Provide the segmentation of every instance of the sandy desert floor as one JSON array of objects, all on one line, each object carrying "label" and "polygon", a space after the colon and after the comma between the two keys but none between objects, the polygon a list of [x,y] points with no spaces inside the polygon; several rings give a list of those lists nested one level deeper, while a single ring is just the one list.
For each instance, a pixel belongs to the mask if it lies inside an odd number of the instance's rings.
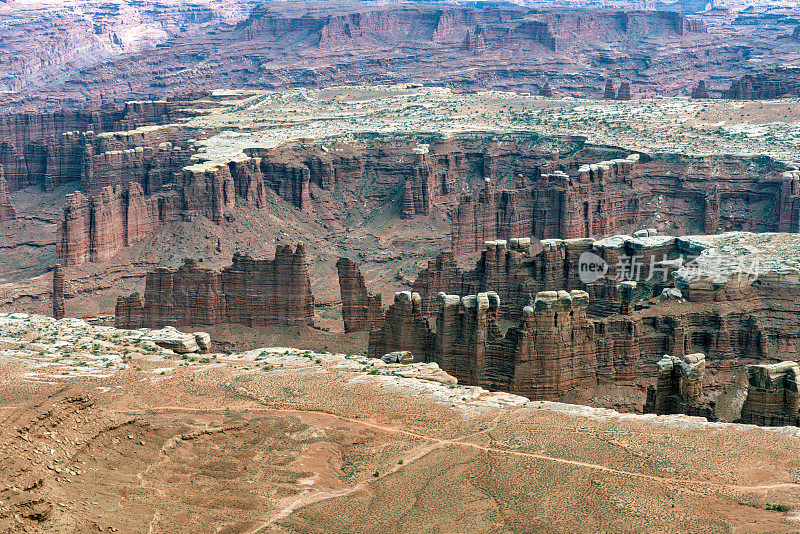
[{"label": "sandy desert floor", "polygon": [[717,423],[679,416],[640,416],[581,406],[544,402],[452,384],[452,378],[428,364],[390,365],[360,357],[275,348],[228,354],[178,355],[111,328],[90,326],[82,321],[4,313],[0,321],[0,530],[59,532],[671,532],[788,532],[800,529],[800,432],[796,429],[769,429]]}]

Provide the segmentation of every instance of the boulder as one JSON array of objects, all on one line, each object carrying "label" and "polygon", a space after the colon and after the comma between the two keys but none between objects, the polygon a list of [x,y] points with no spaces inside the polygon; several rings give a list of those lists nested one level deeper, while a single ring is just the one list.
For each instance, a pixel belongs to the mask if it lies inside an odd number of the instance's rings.
[{"label": "boulder", "polygon": [[193,334],[200,353],[208,353],[210,349],[211,341],[211,337],[209,333],[203,332],[194,332]]},{"label": "boulder", "polygon": [[[183,354],[200,352],[200,347],[198,344],[198,336],[194,334],[183,333],[170,326],[157,330],[151,330],[142,335],[139,339],[146,342],[149,341],[163,348],[171,350],[176,353]],[[207,338],[203,338],[204,343]],[[210,335],[208,339],[210,342]]]},{"label": "boulder", "polygon": [[395,363],[412,363],[414,359],[413,354],[409,351],[396,351],[385,354],[381,357],[382,361],[388,364]]}]

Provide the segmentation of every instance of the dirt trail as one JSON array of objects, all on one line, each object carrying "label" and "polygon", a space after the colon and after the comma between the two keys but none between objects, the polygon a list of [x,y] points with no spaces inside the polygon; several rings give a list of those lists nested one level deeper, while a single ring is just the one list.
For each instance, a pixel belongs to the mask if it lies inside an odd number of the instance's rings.
[{"label": "dirt trail", "polygon": [[[492,425],[486,429],[455,439],[441,439],[393,426],[380,424],[343,416],[324,411],[257,408],[246,411],[291,415],[321,415],[384,432],[404,435],[418,439],[430,441],[431,445],[421,449],[421,453],[378,478],[389,475],[419,459],[435,449],[447,446],[461,446],[489,452],[531,458],[595,470],[622,476],[628,476],[662,483],[694,485],[743,491],[762,491],[791,488],[800,489],[800,484],[791,482],[759,485],[746,485],[728,484],[704,480],[664,477],[614,468],[603,465],[566,459],[539,453],[526,452],[482,445],[464,440],[492,429]],[[213,409],[185,408],[178,406],[162,406],[147,409],[147,412],[160,411],[213,412],[226,412],[225,408]],[[348,494],[363,488],[361,484],[343,493]],[[503,410],[493,421],[494,425],[500,417],[509,413]],[[314,499],[313,503],[322,499]]]}]

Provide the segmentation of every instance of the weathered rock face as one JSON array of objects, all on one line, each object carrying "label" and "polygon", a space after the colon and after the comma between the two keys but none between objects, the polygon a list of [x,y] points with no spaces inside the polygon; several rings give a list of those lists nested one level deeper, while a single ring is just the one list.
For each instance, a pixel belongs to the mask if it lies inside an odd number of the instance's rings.
[{"label": "weathered rock face", "polygon": [[260,159],[260,169],[264,183],[280,197],[302,210],[309,210],[316,201],[315,188],[326,190],[343,189],[368,177],[374,177],[367,196],[372,200],[386,200],[400,194],[402,203],[402,216],[407,219],[417,215],[429,215],[435,197],[441,198],[461,190],[466,182],[468,158],[481,158],[482,152],[493,149],[494,143],[478,143],[477,148],[472,142],[461,140],[438,140],[429,145],[403,140],[380,140],[368,139],[358,144],[338,143],[328,148],[318,144],[301,143],[284,145],[272,150],[249,150],[250,155]]},{"label": "weathered rock face", "polygon": [[207,353],[210,341],[210,335],[204,332],[190,333],[181,332],[170,325],[161,329],[148,331],[135,339],[150,342],[179,354],[198,353]]},{"label": "weathered rock face", "polygon": [[705,367],[705,355],[700,353],[677,357],[666,355],[658,362],[658,375],[655,387],[649,386],[647,392],[647,399],[644,409],[644,413],[655,413],[659,415],[676,414],[683,414],[704,417],[712,421],[716,419],[713,403],[703,398],[703,378]]},{"label": "weathered rock face", "polygon": [[16,218],[16,211],[10,198],[7,183],[4,176],[2,164],[0,166],[0,223],[17,219]]},{"label": "weathered rock face", "polygon": [[[493,325],[503,311],[502,302],[486,293],[486,313],[470,320],[473,298],[464,303],[460,297],[439,295],[435,348],[427,352],[426,361],[436,361],[461,381],[535,397],[554,398],[571,388],[582,388],[609,381],[622,384],[653,375],[653,366],[667,353],[687,365],[682,379],[663,377],[659,402],[651,391],[650,410],[670,401],[673,412],[714,417],[711,403],[701,398],[700,359],[683,356],[702,352],[716,369],[736,369],[744,362],[800,358],[800,339],[796,318],[800,310],[800,281],[792,266],[796,260],[796,234],[729,234],[709,236],[649,236],[639,238],[618,236],[598,241],[575,240],[574,249],[546,240],[542,252],[534,256],[505,249],[503,255],[514,268],[494,280],[494,286],[515,296],[546,281],[574,291],[542,291],[530,306],[523,308],[519,325],[502,335]],[[450,252],[444,253],[421,274],[417,288],[469,287],[466,281],[476,275],[460,272]],[[580,278],[578,257],[589,251],[608,264],[607,277],[585,285]],[[486,324],[487,331],[477,337],[488,340],[481,349],[463,344],[473,337],[476,324]],[[625,277],[633,258],[638,258],[641,270],[634,274],[641,282],[616,284]],[[487,257],[506,245],[494,241],[480,263],[488,263]],[[759,270],[747,275],[754,251],[758,250]],[[661,295],[663,287],[680,294],[680,302]],[[520,350],[532,362],[520,367]],[[447,272],[452,280],[461,275],[461,283],[453,283],[440,275]],[[547,253],[557,250],[552,266],[548,266]],[[405,350],[393,337],[391,350]],[[421,310],[425,309],[426,295],[420,295]],[[371,343],[378,344],[382,339],[377,332]],[[679,393],[682,399],[662,400]],[[519,317],[509,309],[507,317]],[[640,292],[648,293],[642,302]],[[547,345],[554,339],[557,347]]]},{"label": "weathered rock face", "polygon": [[514,390],[524,391],[533,398],[554,398],[575,387],[595,385],[601,361],[591,342],[595,334],[593,326],[588,320],[586,313],[589,302],[588,293],[580,291],[539,292],[533,304],[523,309],[523,318],[519,326],[510,330],[505,338],[513,345],[513,369],[507,369],[509,357],[495,365],[494,373],[487,374],[477,380],[496,380],[513,375],[511,382]]},{"label": "weathered rock face", "polygon": [[740,79],[732,83],[731,87],[724,93],[723,98],[748,100],[769,99],[800,95],[800,68],[780,67],[773,70],[755,74],[747,74]]},{"label": "weathered rock face", "polygon": [[53,284],[52,297],[53,317],[56,319],[62,319],[65,315],[65,301],[64,294],[65,278],[63,270],[60,264],[56,263],[53,273]]},{"label": "weathered rock face", "polygon": [[498,357],[498,352],[502,350],[502,336],[497,319],[497,311],[500,300],[496,293],[490,292],[462,297],[439,293],[440,310],[437,316],[437,329],[435,353],[440,367],[453,376],[475,377],[484,375]]},{"label": "weathered rock face", "polygon": [[636,281],[627,280],[620,283],[619,289],[620,303],[620,308],[619,313],[622,315],[630,315],[633,308],[634,295],[637,285]]},{"label": "weathered rock face", "polygon": [[617,92],[616,100],[631,100],[632,97],[631,92],[631,87],[629,82],[622,82]]},{"label": "weathered rock face", "polygon": [[140,328],[145,324],[144,319],[143,304],[140,296],[137,292],[129,296],[118,296],[115,309],[115,327],[123,329],[133,329]]},{"label": "weathered rock face", "polygon": [[692,90],[691,97],[693,99],[709,99],[710,97],[708,89],[705,80],[701,80]]},{"label": "weathered rock face", "polygon": [[[588,164],[576,157],[567,163],[557,162],[537,167],[522,188],[496,190],[492,181],[487,181],[478,194],[464,194],[452,218],[452,248],[456,255],[481,250],[485,241],[517,237],[558,238],[565,239],[612,235],[656,217],[660,231],[674,233],[676,225],[686,233],[712,233],[731,230],[797,232],[800,227],[797,178],[779,162],[757,158],[664,156],[643,160],[635,155]],[[780,210],[769,207],[779,205]]]},{"label": "weathered rock face", "polygon": [[485,39],[483,34],[483,30],[481,26],[476,26],[474,30],[468,30],[464,41],[463,48],[475,55],[479,55],[485,51],[486,45]]},{"label": "weathered rock face", "polygon": [[[149,49],[186,32],[197,33],[225,22],[233,24],[246,17],[252,7],[258,3],[254,0],[211,2],[201,1],[187,4],[182,2],[146,0],[130,4],[116,3],[59,3],[55,4],[27,3],[5,3],[0,10],[0,17],[13,22],[0,29],[0,39],[6,44],[4,57],[0,59],[0,91],[22,91],[71,78],[79,71],[120,54]],[[89,99],[99,99],[103,93],[94,93]]]},{"label": "weathered rock face", "polygon": [[800,26],[796,26],[798,27],[795,27],[792,37],[795,40],[800,40]]},{"label": "weathered rock face", "polygon": [[178,108],[183,102],[127,102],[123,110],[118,110],[112,105],[93,111],[62,110],[51,113],[8,115],[0,116],[0,165],[5,166],[10,190],[14,191],[29,186],[37,186],[49,190],[56,186],[81,180],[84,193],[96,194],[105,186],[128,182],[134,179],[146,187],[148,171],[154,167],[164,167],[166,163],[150,161],[154,158],[152,151],[145,154],[143,150],[152,149],[162,143],[180,139],[181,131],[175,128],[152,128],[152,126],[167,123],[182,115]]},{"label": "weathered rock face", "polygon": [[779,204],[779,216],[778,231],[783,232],[800,232],[800,170],[793,169],[783,173]]},{"label": "weathered rock face", "polygon": [[539,92],[539,96],[541,96],[551,98],[554,96],[554,93],[551,86],[550,86],[549,82],[545,82],[545,83],[542,87]]},{"label": "weathered rock face", "polygon": [[[540,241],[535,238],[516,238],[486,242],[481,258],[473,270],[462,271],[458,266],[452,251],[444,251],[419,274],[413,285],[413,290],[421,295],[425,315],[434,315],[438,306],[438,293],[471,294],[495,290],[502,300],[497,313],[502,319],[520,320],[523,307],[533,303],[533,298],[539,291],[570,290],[578,289],[588,291],[592,299],[589,310],[592,315],[606,316],[631,311],[635,292],[638,300],[642,295],[633,279],[643,279],[642,290],[649,295],[658,295],[673,280],[672,274],[678,267],[679,258],[697,254],[698,247],[669,236],[646,235],[646,237],[617,236],[597,241],[590,239],[548,239]],[[591,279],[583,277],[581,258],[587,252],[607,263],[606,271]]]},{"label": "weathered rock face", "polygon": [[[76,157],[68,167],[79,167],[84,198],[76,196],[67,202],[59,258],[68,266],[88,261],[104,261],[165,222],[204,216],[219,224],[238,197],[258,208],[266,208],[270,189],[300,210],[310,210],[328,219],[336,219],[343,207],[332,202],[329,191],[337,190],[361,199],[366,210],[391,202],[401,203],[401,216],[407,218],[444,211],[459,201],[452,220],[452,241],[455,254],[482,250],[485,241],[528,236],[574,238],[611,234],[656,217],[665,231],[712,232],[734,229],[800,231],[800,204],[788,178],[777,177],[786,168],[771,160],[715,157],[706,158],[666,157],[637,161],[637,155],[625,156],[619,149],[565,145],[565,157],[515,138],[504,140],[461,137],[433,140],[429,145],[407,140],[370,140],[326,146],[319,143],[290,143],[271,150],[251,150],[250,157],[220,165],[197,164],[184,167],[190,152],[178,144],[189,132],[175,133],[173,128],[161,128],[138,134],[88,136],[77,142]],[[779,221],[770,219],[775,202],[780,202]],[[479,183],[484,184],[477,194],[461,194]],[[514,189],[496,190],[495,183],[511,184]],[[596,163],[599,154],[614,157]],[[134,187],[120,179],[134,178]]]},{"label": "weathered rock face", "polygon": [[357,264],[347,258],[340,258],[336,264],[338,273],[342,304],[342,315],[346,333],[360,331],[369,331],[381,328],[383,320],[383,313],[380,295],[372,295],[368,292],[362,275]]},{"label": "weathered rock face", "polygon": [[[391,3],[382,6],[371,3],[354,4],[337,2],[313,5],[268,2],[256,7],[249,18],[237,26],[219,26],[211,33],[185,32],[156,47],[134,54],[124,54],[91,66],[82,65],[81,75],[40,90],[36,95],[9,94],[6,109],[24,109],[32,101],[44,107],[63,101],[76,108],[101,96],[120,100],[161,98],[187,91],[221,87],[262,87],[278,89],[351,83],[397,83],[427,79],[431,84],[457,87],[464,90],[505,89],[532,91],[539,86],[542,73],[565,73],[561,79],[576,88],[574,96],[597,96],[591,85],[596,82],[597,71],[642,71],[636,65],[646,60],[661,77],[697,68],[696,63],[676,66],[673,49],[691,46],[702,65],[717,64],[714,51],[722,48],[723,60],[746,63],[731,50],[743,45],[720,46],[718,37],[706,37],[704,23],[676,12],[533,8],[509,5],[454,6],[445,4]],[[598,62],[595,42],[612,53]],[[680,75],[668,78],[672,87],[682,87]],[[306,57],[305,65],[293,61],[298,53]],[[200,59],[205,69],[190,69]],[[577,66],[597,65],[601,67],[578,70]],[[452,65],[455,69],[441,69],[442,64]],[[655,43],[641,46],[644,38]]]},{"label": "weathered rock face", "polygon": [[568,261],[578,257],[571,253],[567,261],[563,244],[559,251],[548,245],[544,246],[535,238],[513,238],[508,242],[501,240],[487,242],[475,269],[464,272],[458,268],[454,254],[450,251],[444,251],[419,274],[413,285],[413,290],[421,295],[424,314],[433,315],[438,308],[438,293],[443,292],[449,294],[475,294],[494,290],[500,297],[498,313],[501,318],[519,319],[523,307],[531,303],[534,295],[540,291],[553,288],[559,289],[572,285],[578,288],[577,273],[573,268],[573,275],[568,280],[563,277]]},{"label": "weathered rock face", "polygon": [[368,355],[374,358],[380,358],[385,354],[400,351],[408,351],[412,353],[414,362],[426,361],[426,357],[431,349],[433,338],[427,319],[422,315],[421,300],[418,294],[406,291],[395,294],[395,302],[387,309],[381,329],[371,331],[369,336]]},{"label": "weathered rock face", "polygon": [[612,79],[607,79],[603,95],[604,99],[610,99],[612,100],[616,98],[616,90]]},{"label": "weathered rock face", "polygon": [[68,195],[64,207],[64,218],[60,225],[57,250],[58,261],[65,266],[74,266],[89,262],[105,262],[124,247],[135,243],[165,222],[178,219],[184,210],[182,199],[174,191],[145,196],[140,185],[131,182],[126,189],[121,186],[108,186],[97,196],[89,198],[78,192]]},{"label": "weathered rock face", "polygon": [[[439,297],[440,308],[437,317],[437,331],[426,352],[428,361],[435,361],[443,370],[459,379],[459,383],[480,384],[493,388],[516,392],[535,399],[554,398],[575,387],[596,385],[600,365],[594,344],[595,328],[587,317],[588,295],[584,291],[563,292],[541,292],[532,306],[525,307],[523,319],[519,327],[512,328],[504,337],[499,326],[497,316],[500,300],[496,293],[491,292],[463,297],[441,293]],[[408,341],[386,330],[371,335],[369,355],[374,357],[387,348],[406,351]],[[415,314],[416,321],[421,320],[421,314]]]},{"label": "weathered rock face", "polygon": [[748,378],[748,392],[741,413],[741,422],[747,424],[754,424],[764,426],[780,426],[789,425],[798,426],[800,422],[800,395],[798,391],[798,382],[800,378],[800,366],[795,362],[786,361],[781,363],[768,365],[752,365],[747,368]]},{"label": "weathered rock face", "polygon": [[[87,261],[104,262],[125,246],[131,245],[165,222],[204,216],[217,223],[223,221],[225,210],[233,207],[237,197],[259,209],[266,209],[271,191],[301,210],[312,211],[327,219],[336,219],[343,208],[332,202],[330,192],[336,190],[359,199],[367,210],[392,202],[402,202],[401,216],[408,218],[444,210],[457,201],[457,194],[482,178],[472,177],[472,168],[502,181],[517,171],[530,172],[537,164],[552,160],[552,154],[533,148],[521,138],[501,142],[491,138],[460,137],[434,140],[429,145],[403,139],[381,140],[369,139],[356,143],[334,143],[329,146],[311,142],[286,143],[274,149],[252,149],[249,157],[218,165],[199,163],[180,168],[189,161],[190,150],[182,147],[191,131],[176,133],[172,127],[149,130],[144,134],[99,135],[95,142],[81,141],[77,166],[81,168],[82,192],[69,198],[66,204],[59,258],[67,265],[76,265]],[[127,176],[134,182],[119,182]],[[133,221],[138,228],[129,228]]]},{"label": "weathered rock face", "polygon": [[[111,186],[125,185],[130,182],[139,183],[145,192],[152,193],[160,190],[166,184],[179,182],[183,167],[189,165],[191,152],[173,144],[169,141],[164,141],[155,146],[138,146],[121,150],[110,150],[95,155],[93,145],[85,145],[85,154],[81,161],[80,173],[81,191],[88,196],[99,194],[104,187]],[[150,142],[154,144],[164,138],[175,138],[177,135],[150,136]]]},{"label": "weathered rock face", "polygon": [[206,325],[224,323],[241,324],[250,326],[287,325],[313,325],[314,307],[305,249],[301,242],[293,253],[289,245],[277,247],[274,260],[257,260],[245,255],[234,254],[232,265],[219,271],[199,268],[193,260],[187,260],[179,270],[158,269],[148,274],[143,305],[137,294],[117,299],[116,324],[121,328],[127,328]]}]

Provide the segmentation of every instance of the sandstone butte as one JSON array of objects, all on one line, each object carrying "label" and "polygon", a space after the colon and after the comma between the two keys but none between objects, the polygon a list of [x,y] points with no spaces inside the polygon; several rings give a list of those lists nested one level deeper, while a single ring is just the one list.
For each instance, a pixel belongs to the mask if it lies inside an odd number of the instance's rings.
[{"label": "sandstone butte", "polygon": [[371,295],[366,288],[363,276],[357,264],[348,258],[340,258],[336,264],[338,274],[342,306],[342,315],[345,333],[360,331],[369,331],[379,328],[383,321],[383,311],[381,305],[381,295]]},{"label": "sandstone butte", "polygon": [[[48,191],[80,181],[80,190],[68,195],[59,227],[58,261],[65,267],[104,262],[167,223],[205,217],[219,225],[239,198],[257,210],[265,210],[274,194],[306,213],[333,209],[330,219],[338,216],[326,195],[375,176],[368,201],[378,203],[401,197],[401,218],[410,219],[454,211],[452,219],[452,247],[455,254],[481,250],[485,241],[517,237],[556,238],[602,237],[643,224],[658,213],[665,216],[658,230],[689,233],[735,230],[797,232],[800,224],[795,168],[772,159],[725,156],[644,155],[612,147],[592,146],[575,139],[552,140],[560,146],[546,149],[527,134],[510,134],[499,140],[492,136],[457,135],[427,140],[370,138],[357,141],[336,141],[330,144],[290,141],[271,148],[249,148],[224,162],[197,163],[196,138],[217,132],[183,128],[174,122],[184,118],[190,103],[198,109],[208,105],[208,94],[195,94],[164,102],[128,102],[122,110],[107,106],[95,110],[0,116],[2,139],[0,158],[8,194],[33,185]],[[9,220],[13,208],[0,180],[0,216]]]},{"label": "sandstone butte", "polygon": [[[464,383],[506,391],[537,399],[556,399],[570,390],[591,388],[602,383],[629,384],[658,370],[656,387],[649,392],[645,410],[656,413],[680,413],[716,419],[714,400],[720,392],[702,396],[702,377],[708,359],[719,369],[751,362],[748,402],[738,405],[736,419],[758,424],[796,420],[798,409],[792,378],[782,378],[790,367],[780,364],[775,372],[760,362],[797,358],[799,341],[791,326],[800,294],[793,234],[733,233],[679,238],[644,234],[639,237],[617,236],[600,240],[545,240],[533,250],[528,239],[489,242],[475,270],[461,272],[448,250],[421,272],[412,292],[397,293],[394,304],[387,310],[383,327],[370,333],[369,356],[377,357],[386,352],[410,350],[416,361],[433,361]],[[580,279],[578,256],[589,251],[609,264],[608,276],[586,285]],[[640,283],[622,281],[634,257],[641,262]],[[754,259],[752,249],[760,252],[754,273],[743,271],[741,265]],[[498,320],[503,317],[518,322],[504,334]],[[435,316],[436,330],[430,328],[427,317]]]},{"label": "sandstone butte", "polygon": [[5,179],[2,165],[0,165],[0,222],[4,222],[14,220],[16,219],[16,211],[12,202],[11,201],[9,194],[7,181]]},{"label": "sandstone butte", "polygon": [[115,316],[116,325],[121,328],[151,328],[211,325],[226,323],[250,326],[279,326],[312,325],[314,318],[314,301],[304,244],[298,243],[294,251],[287,245],[277,245],[274,260],[258,260],[245,255],[234,254],[232,265],[219,271],[199,267],[195,261],[187,259],[181,267],[174,271],[161,268],[147,274],[143,303],[139,294],[118,297]]},{"label": "sandstone butte", "polygon": [[[602,160],[603,148],[588,148],[566,158],[553,160],[542,154],[521,154],[513,144],[498,146],[488,140],[475,147],[475,140],[457,138],[422,147],[408,142],[370,142],[372,148],[355,150],[347,143],[338,147],[335,156],[316,147],[252,151],[253,157],[204,170],[164,162],[148,164],[147,180],[103,186],[93,197],[77,192],[67,198],[59,236],[59,259],[67,266],[106,261],[122,248],[135,243],[166,222],[202,216],[219,223],[238,197],[258,209],[266,209],[268,189],[301,210],[310,210],[321,192],[346,187],[349,181],[362,180],[366,172],[378,172],[384,185],[376,198],[389,199],[399,186],[402,191],[402,218],[431,215],[443,206],[458,204],[452,223],[453,251],[459,253],[478,250],[486,240],[529,236],[566,238],[603,236],[641,223],[654,215],[652,198],[662,196],[670,200],[657,209],[668,214],[670,221],[698,231],[713,232],[733,228],[760,231],[798,231],[797,186],[782,163],[744,158],[663,156],[642,162],[638,154],[604,153],[626,157]],[[477,151],[482,162],[485,186],[476,194],[457,194],[467,177],[469,162]],[[725,202],[749,199],[744,216],[731,217],[719,197],[719,187],[725,187]],[[533,174],[533,178],[516,182],[514,189],[497,190],[493,182],[503,176]],[[781,208],[766,217],[762,206],[773,202]],[[175,153],[175,147],[161,145],[157,151]],[[686,214],[683,200],[688,195],[692,211]],[[669,178],[676,172],[681,178],[676,182]],[[397,160],[392,154],[409,155]]]}]

